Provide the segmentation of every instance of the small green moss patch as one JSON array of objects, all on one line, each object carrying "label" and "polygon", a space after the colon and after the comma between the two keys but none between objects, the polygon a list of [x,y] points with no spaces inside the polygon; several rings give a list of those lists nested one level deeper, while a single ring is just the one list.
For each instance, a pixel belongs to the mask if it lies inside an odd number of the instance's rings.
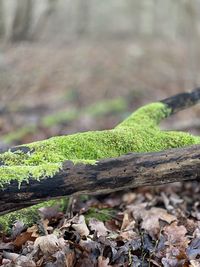
[{"label": "small green moss patch", "polygon": [[94,218],[100,221],[104,222],[113,219],[111,218],[115,215],[115,211],[113,209],[109,208],[100,209],[94,208],[93,207],[89,209],[85,215],[86,222],[88,223],[91,218]]},{"label": "small green moss patch", "polygon": [[7,214],[0,216],[0,231],[7,233],[10,231],[13,225],[16,221],[21,221],[27,226],[31,226],[39,220],[40,218],[38,210],[39,208],[46,207],[60,206],[60,210],[62,211],[66,204],[65,201],[67,200],[63,199],[59,199],[61,200],[50,200],[33,206],[26,208],[22,209],[18,211],[11,212]]}]

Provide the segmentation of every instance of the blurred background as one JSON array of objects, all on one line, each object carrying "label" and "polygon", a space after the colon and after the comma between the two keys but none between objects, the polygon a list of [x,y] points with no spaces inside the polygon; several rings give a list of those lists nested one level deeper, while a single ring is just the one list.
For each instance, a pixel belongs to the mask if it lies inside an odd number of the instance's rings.
[{"label": "blurred background", "polygon": [[[191,90],[200,84],[200,78],[199,74],[200,64],[200,0],[183,0],[179,1],[169,0],[73,0],[0,0],[0,146],[13,145],[39,140],[52,136],[90,130],[107,129],[111,128],[128,115],[139,106],[149,102],[158,100],[180,92]],[[172,129],[189,130],[195,133],[199,133],[200,123],[200,107],[196,106],[188,111],[182,112],[166,122],[163,127]]]}]

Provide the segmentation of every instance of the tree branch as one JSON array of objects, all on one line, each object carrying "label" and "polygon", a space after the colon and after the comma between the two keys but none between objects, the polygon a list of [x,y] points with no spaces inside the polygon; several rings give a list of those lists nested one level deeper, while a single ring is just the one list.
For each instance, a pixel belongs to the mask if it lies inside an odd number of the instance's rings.
[{"label": "tree branch", "polygon": [[159,102],[161,102],[165,104],[170,108],[171,108],[171,114],[174,114],[182,110],[190,107],[200,102],[200,87],[197,88],[191,92],[187,92],[179,94],[176,95],[165,99]]},{"label": "tree branch", "polygon": [[[75,194],[87,193],[86,194],[106,193],[128,188],[132,188],[144,185],[156,185],[187,180],[200,179],[200,145],[193,146],[152,153],[131,153],[116,158],[112,158],[98,161],[95,165],[87,164],[74,164],[70,161],[65,161],[61,170],[52,177],[45,177],[39,181],[30,178],[28,183],[24,181],[19,188],[17,181],[13,181],[1,190],[0,199],[0,215],[53,198],[58,198]],[[180,94],[161,101],[166,104],[172,109],[172,114],[182,109],[196,104],[200,99],[200,90],[199,88],[191,93]],[[30,149],[24,145],[20,147],[14,147],[9,150],[13,152],[20,149],[24,153],[29,153]]]}]

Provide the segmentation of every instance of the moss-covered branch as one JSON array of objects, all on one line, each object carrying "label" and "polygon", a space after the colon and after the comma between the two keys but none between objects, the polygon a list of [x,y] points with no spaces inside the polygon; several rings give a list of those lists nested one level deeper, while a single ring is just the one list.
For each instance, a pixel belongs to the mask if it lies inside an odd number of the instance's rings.
[{"label": "moss-covered branch", "polygon": [[[132,180],[131,187],[139,185],[133,181],[139,159],[141,158],[139,175],[142,177],[143,160],[144,154],[133,154],[130,162],[130,156],[124,156],[122,162],[120,156],[133,152],[137,153],[150,152],[156,152],[174,148],[178,148],[198,144],[200,144],[200,137],[184,132],[166,131],[161,131],[158,125],[160,121],[176,111],[197,103],[200,98],[200,89],[196,89],[193,93],[181,94],[156,103],[149,104],[140,108],[129,117],[113,129],[102,131],[94,131],[50,138],[50,139],[29,144],[13,148],[5,152],[0,154],[0,184],[3,190],[0,199],[1,206],[0,213],[11,211],[44,200],[49,197],[59,197],[80,192],[93,192],[102,190],[106,191],[117,190],[124,187],[130,186]],[[133,173],[128,176],[125,170],[123,175],[124,180],[121,180],[122,177],[120,173],[115,173],[116,169],[116,163],[127,168],[129,163]],[[152,153],[151,157],[157,159],[157,154]],[[174,179],[172,174],[172,179],[167,178],[169,182]],[[114,172],[116,176],[109,176]],[[104,172],[109,170],[109,175]],[[146,184],[144,179],[141,184]],[[160,173],[160,179],[162,179],[162,173]],[[110,186],[114,182],[114,188]],[[110,161],[109,158],[116,158]],[[157,160],[151,163],[156,164]],[[134,162],[135,166],[131,166]]]}]

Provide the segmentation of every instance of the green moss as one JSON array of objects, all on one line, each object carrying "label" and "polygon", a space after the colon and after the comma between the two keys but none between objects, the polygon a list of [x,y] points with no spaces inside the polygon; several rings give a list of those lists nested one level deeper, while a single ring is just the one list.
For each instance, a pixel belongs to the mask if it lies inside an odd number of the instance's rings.
[{"label": "green moss", "polygon": [[18,180],[20,184],[23,180],[27,181],[29,177],[36,179],[40,179],[46,176],[52,177],[62,166],[62,162],[66,160],[70,160],[75,163],[83,163],[92,164],[101,159],[115,157],[131,152],[148,152],[159,151],[171,148],[178,147],[200,143],[200,137],[193,136],[188,133],[181,132],[163,131],[159,129],[158,124],[161,120],[169,115],[170,111],[164,104],[159,102],[147,105],[139,109],[115,128],[110,130],[98,131],[93,131],[64,136],[53,137],[47,140],[35,142],[25,146],[30,150],[28,153],[23,153],[20,149],[13,152],[9,151],[0,155],[0,161],[5,165],[0,167],[0,185],[3,186],[13,180]]},{"label": "green moss", "polygon": [[22,209],[19,211],[15,211],[2,216],[0,216],[0,231],[2,231],[8,233],[11,229],[15,221],[19,220],[23,222],[25,226],[30,226],[37,222],[40,218],[38,211],[39,208],[44,207],[57,206],[59,205],[60,206],[60,210],[63,211],[63,206],[65,202],[65,199],[60,199],[62,200],[50,200],[33,206],[26,208]]},{"label": "green moss", "polygon": [[115,213],[115,211],[113,209],[109,208],[100,209],[94,208],[93,207],[89,209],[85,215],[86,222],[88,223],[91,218],[94,218],[100,221],[104,222],[110,220],[111,220]]}]

